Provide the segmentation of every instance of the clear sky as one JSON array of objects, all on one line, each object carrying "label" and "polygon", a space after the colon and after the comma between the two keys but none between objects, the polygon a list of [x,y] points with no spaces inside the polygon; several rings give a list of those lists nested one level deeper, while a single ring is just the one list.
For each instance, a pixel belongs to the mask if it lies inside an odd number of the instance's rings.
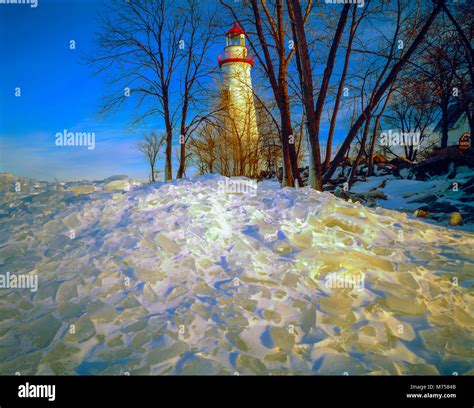
[{"label": "clear sky", "polygon": [[[91,55],[97,47],[95,33],[101,29],[96,18],[104,11],[103,0],[38,0],[38,6],[34,8],[27,4],[0,4],[0,170],[22,176],[52,180],[102,179],[115,174],[126,174],[135,178],[143,179],[148,177],[148,165],[137,148],[137,143],[146,129],[139,127],[133,131],[130,126],[135,104],[130,109],[126,107],[111,117],[102,118],[98,115],[101,99],[105,92],[105,84],[103,76],[93,76],[93,69],[84,62],[84,57]],[[91,150],[84,146],[64,147],[55,146],[56,134],[65,130],[72,132],[95,132],[96,148]],[[146,125],[159,132],[164,128],[162,120],[158,118]],[[221,48],[216,43],[215,50],[208,57],[216,59]],[[173,153],[173,172],[175,176],[178,165],[176,157]],[[70,40],[75,40],[76,49],[70,49]],[[231,19],[223,9],[223,19]],[[15,96],[18,87],[22,96]],[[163,158],[158,167],[163,168]],[[323,133],[327,126],[323,123]],[[222,48],[225,43],[222,37]]]},{"label": "clear sky", "polygon": [[[100,118],[98,112],[104,89],[103,77],[92,75],[92,69],[83,62],[83,58],[95,49],[95,33],[98,29],[97,18],[103,3],[98,0],[39,0],[38,7],[32,8],[28,5],[0,5],[0,50],[1,60],[0,73],[0,171],[7,171],[17,175],[46,179],[99,179],[115,174],[127,174],[132,177],[147,178],[148,167],[135,145],[144,133],[142,129],[130,130],[131,111],[125,108],[110,118]],[[65,130],[76,132],[96,132],[96,145],[94,151],[84,147],[57,147],[55,133]],[[76,41],[76,50],[70,50],[70,40]],[[16,87],[21,88],[21,97],[15,96]],[[157,120],[154,129],[162,129],[162,124]]]}]

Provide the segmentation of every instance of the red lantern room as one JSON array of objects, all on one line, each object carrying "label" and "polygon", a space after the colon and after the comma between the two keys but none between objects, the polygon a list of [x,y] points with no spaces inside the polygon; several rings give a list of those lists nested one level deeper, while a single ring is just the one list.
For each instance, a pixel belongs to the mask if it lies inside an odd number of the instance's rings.
[{"label": "red lantern room", "polygon": [[245,38],[246,40],[246,34],[244,30],[239,26],[237,22],[234,22],[234,27],[229,30],[226,34],[226,44],[225,51],[219,55],[218,60],[219,68],[224,64],[235,62],[244,62],[250,64],[252,67],[254,64],[254,59],[252,55],[248,53]]}]

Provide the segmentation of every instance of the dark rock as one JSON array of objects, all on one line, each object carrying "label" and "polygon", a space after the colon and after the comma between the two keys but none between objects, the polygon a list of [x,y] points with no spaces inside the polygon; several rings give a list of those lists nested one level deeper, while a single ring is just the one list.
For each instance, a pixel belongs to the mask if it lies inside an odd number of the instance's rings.
[{"label": "dark rock", "polygon": [[[474,195],[474,186],[469,187],[462,190],[465,192],[465,193]],[[470,196],[469,200],[473,201],[473,198],[471,197]]]},{"label": "dark rock", "polygon": [[377,188],[378,188],[382,189],[386,187],[387,182],[386,178]]},{"label": "dark rock", "polygon": [[459,212],[458,208],[446,202],[434,202],[424,206],[423,206],[418,209],[432,213],[446,213]]},{"label": "dark rock", "polygon": [[469,194],[472,193],[474,193],[474,177],[471,177],[467,182],[461,183],[460,184],[460,188],[465,192]]},{"label": "dark rock", "polygon": [[390,159],[390,164],[391,164],[398,167],[398,166],[402,166],[411,165],[411,162],[406,159],[399,157],[398,157],[391,160]]},{"label": "dark rock", "polygon": [[461,166],[467,166],[474,169],[474,164],[473,155],[467,152],[463,153],[456,147],[449,147],[437,151],[429,158],[419,163],[413,167],[412,172],[413,176],[418,180],[426,180],[431,176],[449,173],[448,178],[454,178],[456,173],[456,167]]},{"label": "dark rock", "polygon": [[411,203],[424,203],[428,204],[433,203],[439,198],[436,195],[432,194],[428,194],[421,197],[415,199],[411,201],[408,202]]}]

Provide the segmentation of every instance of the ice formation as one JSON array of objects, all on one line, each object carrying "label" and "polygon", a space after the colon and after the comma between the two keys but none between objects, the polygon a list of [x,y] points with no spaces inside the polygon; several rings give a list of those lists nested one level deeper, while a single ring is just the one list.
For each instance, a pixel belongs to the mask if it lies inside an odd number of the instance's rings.
[{"label": "ice formation", "polygon": [[14,176],[2,175],[0,183],[0,274],[38,274],[38,291],[12,288],[0,289],[0,374],[238,374],[461,374],[473,373],[474,354],[473,281],[473,234],[428,224],[399,212],[379,208],[371,209],[305,188],[281,190],[276,182],[259,182],[257,190],[225,192],[220,175],[164,183],[142,184],[119,177],[100,182],[55,184],[22,179],[19,189]]}]

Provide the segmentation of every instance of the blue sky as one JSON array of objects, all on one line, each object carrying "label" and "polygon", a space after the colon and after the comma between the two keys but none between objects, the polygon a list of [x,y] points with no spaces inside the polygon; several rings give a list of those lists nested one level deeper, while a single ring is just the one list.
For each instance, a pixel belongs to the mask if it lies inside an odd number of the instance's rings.
[{"label": "blue sky", "polygon": [[[83,58],[96,50],[96,32],[101,29],[96,19],[104,9],[103,0],[38,0],[38,7],[33,8],[28,5],[0,5],[0,54],[3,58],[0,68],[0,170],[22,176],[53,180],[101,179],[116,174],[126,174],[135,178],[143,179],[148,177],[148,165],[142,155],[137,149],[137,143],[147,128],[141,127],[131,129],[130,124],[136,105],[123,108],[115,115],[105,118],[99,117],[98,113],[102,96],[106,93],[104,77],[93,75],[93,69],[84,63]],[[96,136],[96,146],[93,151],[81,146],[69,147],[59,147],[55,145],[55,134],[64,130],[74,132],[94,132]],[[165,127],[159,117],[148,123],[147,127],[159,131]],[[208,57],[216,59],[221,47],[217,43]],[[176,157],[173,153],[173,172],[175,176],[178,165]],[[327,123],[322,123],[322,141],[324,142]],[[76,50],[70,50],[70,40],[75,40]],[[16,87],[21,89],[21,97],[15,96]],[[223,19],[228,18],[231,27],[231,17],[223,15]],[[336,141],[342,133],[338,130],[336,134]],[[163,169],[163,157],[158,165]],[[338,127],[344,125],[342,120]],[[225,43],[222,37],[222,48]]]},{"label": "blue sky", "polygon": [[[32,8],[28,5],[0,5],[0,53],[2,57],[0,87],[0,171],[7,171],[17,175],[46,179],[99,179],[115,174],[127,174],[133,177],[146,178],[148,169],[146,163],[135,146],[143,134],[140,130],[132,131],[129,125],[132,112],[125,108],[113,116],[105,119],[97,116],[104,88],[104,78],[92,76],[92,69],[83,62],[83,57],[95,49],[95,33],[98,29],[96,17],[101,10],[102,2],[91,0],[39,0],[38,7]],[[64,130],[96,132],[96,148],[90,151],[85,147],[56,147],[55,134]],[[76,41],[76,50],[71,50],[69,46],[71,40]],[[21,87],[21,97],[14,96],[16,87]],[[154,129],[162,127],[158,121]]]}]

